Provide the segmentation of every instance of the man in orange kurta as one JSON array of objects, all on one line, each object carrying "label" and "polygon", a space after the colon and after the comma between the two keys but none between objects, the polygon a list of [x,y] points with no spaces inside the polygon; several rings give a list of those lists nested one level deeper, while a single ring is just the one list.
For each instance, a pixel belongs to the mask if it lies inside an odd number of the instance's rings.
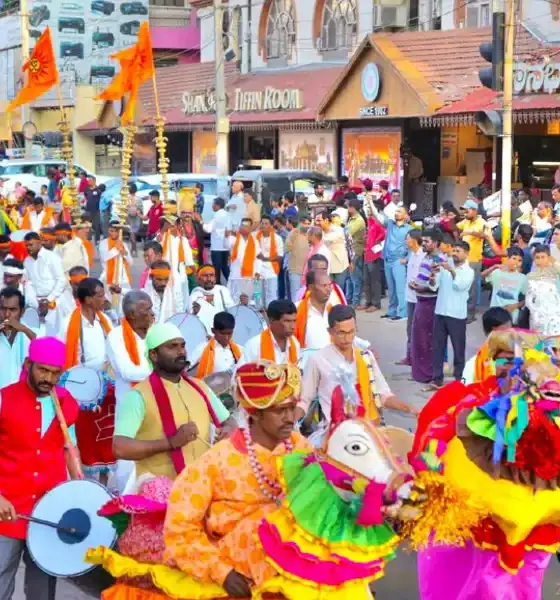
[{"label": "man in orange kurta", "polygon": [[295,449],[308,449],[308,442],[299,434],[293,431],[300,386],[300,371],[294,366],[259,363],[244,364],[236,373],[237,398],[249,414],[248,428],[236,430],[232,437],[217,444],[178,476],[170,497],[165,525],[165,541],[168,560],[199,582],[219,584],[231,597],[249,597],[251,584],[259,585],[277,573],[265,562],[263,551],[256,545],[256,531],[263,517],[276,509],[280,490],[276,468],[276,458]]}]

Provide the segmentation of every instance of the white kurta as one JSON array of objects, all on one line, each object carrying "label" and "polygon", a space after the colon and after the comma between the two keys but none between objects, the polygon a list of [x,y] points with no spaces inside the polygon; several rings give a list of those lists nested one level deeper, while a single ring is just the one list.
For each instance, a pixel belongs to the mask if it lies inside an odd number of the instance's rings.
[{"label": "white kurta", "polygon": [[162,299],[155,289],[150,279],[146,284],[144,291],[149,295],[152,302],[152,308],[156,323],[163,323],[176,314],[185,312],[182,290],[180,286],[169,283],[166,287]]},{"label": "white kurta", "polygon": [[[244,346],[242,354],[237,364],[237,368],[245,364],[259,361],[261,358],[261,334],[260,334],[250,339]],[[284,364],[289,362],[289,356],[290,340],[286,345],[286,350],[282,351],[273,335],[273,345],[275,356],[275,362],[278,364]],[[301,351],[299,342],[293,335],[291,339],[295,344],[297,351],[297,357],[299,361]]]},{"label": "white kurta", "polygon": [[[241,235],[236,260],[231,260],[230,271],[230,276],[228,282],[228,287],[235,303],[238,304],[240,295],[245,294],[251,299],[254,293],[254,278],[242,277],[241,272],[248,240]],[[236,242],[236,236],[229,236],[226,241],[229,250],[233,250]],[[256,234],[252,233],[255,244],[255,257],[261,254],[261,246],[256,238]],[[253,271],[254,275],[261,272],[261,261],[255,258]]]},{"label": "white kurta", "polygon": [[192,306],[195,301],[200,305],[201,309],[197,315],[203,323],[210,335],[213,324],[214,317],[217,313],[226,311],[235,305],[230,291],[227,287],[220,285],[216,285],[210,291],[200,287],[195,288],[191,293],[188,304],[188,312],[193,312]]},{"label": "white kurta", "polygon": [[107,261],[108,261],[119,256],[119,250],[115,247],[109,250],[108,243],[108,239],[103,239],[99,244],[99,251],[100,261],[102,265],[102,271],[100,279],[106,286],[117,284],[124,288],[130,288],[132,283],[129,279],[125,266],[126,262],[130,267],[131,263],[130,253],[126,245],[125,246],[126,252],[121,262],[117,260],[117,264],[121,263],[119,271],[116,276],[116,281],[107,282]]},{"label": "white kurta", "polygon": [[0,335],[0,363],[2,367],[0,370],[0,389],[17,382],[19,379],[23,364],[28,355],[30,340],[24,333],[18,332],[15,337],[12,345],[9,344],[7,336],[2,332]]},{"label": "white kurta", "polygon": [[[322,315],[309,301],[308,316],[305,339],[305,347],[308,349],[314,349],[314,350],[323,348],[331,343],[328,321],[328,311],[326,307]],[[296,303],[297,307],[303,300]]]},{"label": "white kurta", "polygon": [[[82,341],[78,350],[79,361],[82,366],[97,370],[104,368],[107,358],[107,345],[105,332],[101,323],[97,316],[91,324],[82,314],[81,322]],[[58,337],[66,345],[69,325],[71,319],[71,315],[64,320]]]},{"label": "white kurta", "polygon": [[[170,264],[172,273],[172,279],[175,285],[180,284],[184,298],[184,305],[189,293],[187,275],[187,268],[195,265],[191,247],[186,237],[182,236],[175,236],[167,232],[161,242],[162,246],[167,247],[162,258]],[[179,257],[179,251],[182,244],[184,256],[184,262],[180,262]]]},{"label": "white kurta", "polygon": [[85,246],[81,239],[75,237],[64,244],[56,247],[56,251],[59,255],[62,261],[65,273],[68,274],[71,269],[79,266],[85,268],[89,273],[89,257]]},{"label": "white kurta", "polygon": [[[214,353],[214,368],[210,374],[218,373],[228,371],[233,371],[236,365],[233,353],[230,347],[224,347],[220,344],[216,342]],[[197,364],[199,361],[205,349],[209,342],[206,341],[197,347],[189,358],[191,364]]]},{"label": "white kurta", "polygon": [[29,215],[30,217],[30,222],[32,231],[39,233],[42,228],[47,227],[51,228],[55,226],[55,220],[51,217],[44,226],[43,224],[43,220],[45,216],[45,210],[38,213],[34,211],[30,211]]},{"label": "white kurta", "polygon": [[48,311],[45,321],[48,335],[56,335],[60,329],[64,313],[61,310],[59,303],[65,291],[69,286],[67,279],[65,275],[60,257],[53,252],[41,248],[36,259],[29,256],[25,259],[24,264],[27,278],[33,287],[38,300],[45,299],[56,304],[55,308]]}]

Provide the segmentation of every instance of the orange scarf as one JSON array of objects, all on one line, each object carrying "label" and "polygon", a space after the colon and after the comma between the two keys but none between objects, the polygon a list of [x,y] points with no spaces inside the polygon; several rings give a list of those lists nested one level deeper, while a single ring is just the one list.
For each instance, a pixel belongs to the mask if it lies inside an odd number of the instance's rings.
[{"label": "orange scarf", "polygon": [[[196,377],[200,379],[212,374],[214,370],[216,341],[213,336],[205,348],[201,356]],[[229,346],[233,354],[236,364],[241,356],[241,348],[233,342],[230,342]]]},{"label": "orange scarf", "polygon": [[[182,237],[179,235],[179,245],[178,258],[179,266],[181,263],[185,264],[186,260]],[[167,252],[169,248],[169,241],[171,234],[170,232],[166,232],[163,239],[163,249],[162,254],[165,258],[167,256]],[[168,260],[171,261],[171,254],[169,254]]]},{"label": "orange scarf", "polygon": [[137,342],[134,331],[129,323],[126,318],[123,318],[121,322],[122,329],[124,342],[128,355],[134,365],[139,366],[140,364],[140,359]]},{"label": "orange scarf", "polygon": [[489,353],[488,344],[486,341],[481,347],[478,352],[475,359],[475,378],[473,383],[482,382],[495,374],[494,365],[493,361],[490,360]]},{"label": "orange scarf", "polygon": [[[81,319],[82,317],[81,309],[77,308],[72,314],[69,323],[66,339],[66,356],[65,371],[81,363],[80,356]],[[97,312],[96,316],[100,323],[104,331],[105,337],[110,333],[111,329],[109,321],[101,312]]]},{"label": "orange scarf", "polygon": [[[270,234],[270,254],[269,258],[277,258],[276,240],[276,236],[273,231]],[[277,276],[280,272],[280,265],[278,262],[274,261],[272,265],[274,271]],[[257,234],[257,239],[262,245],[263,234],[260,230]]]},{"label": "orange scarf", "polygon": [[379,412],[375,403],[375,399],[370,380],[370,376],[368,367],[362,355],[360,350],[356,348],[355,353],[357,379],[360,389],[360,393],[365,411],[366,419],[371,420],[375,422],[379,422]]},{"label": "orange scarf", "polygon": [[[256,256],[256,247],[255,240],[252,234],[250,234],[247,240],[241,270],[241,277],[252,278],[254,277],[254,271]],[[241,234],[238,233],[236,237],[236,241],[232,250],[230,258],[230,262],[232,263],[236,261],[238,257],[239,246],[241,237]]]},{"label": "orange scarf", "polygon": [[[339,286],[335,284],[333,284],[333,291],[337,297],[341,305],[347,305],[347,302],[345,296],[344,298],[344,294]],[[310,291],[306,290],[304,294],[303,299],[311,297],[310,296]]]},{"label": "orange scarf", "polygon": [[[272,333],[270,329],[265,329],[261,335],[261,348],[260,357],[262,360],[266,360],[276,362],[274,347],[274,341]],[[292,336],[288,342],[288,361],[292,364],[297,364],[298,359],[297,354],[297,348]]]},{"label": "orange scarf", "polygon": [[[108,285],[116,285],[120,284],[120,280],[116,281],[117,262],[120,258],[117,256],[106,261],[107,269],[107,278],[106,280]],[[122,241],[110,239],[109,237],[108,242],[108,250],[110,251],[116,247],[122,245]],[[129,264],[122,257],[126,275],[129,283],[133,282],[132,281]],[[120,273],[119,276],[120,279]]]},{"label": "orange scarf", "polygon": [[[295,338],[299,341],[301,348],[305,348],[306,346],[305,342],[309,311],[310,295],[306,295],[299,305],[297,310],[296,321]],[[327,312],[330,312],[332,305],[328,303],[327,308]]]},{"label": "orange scarf", "polygon": [[[43,211],[43,216],[40,227],[43,228],[48,227],[49,223],[53,217],[54,213],[54,209],[51,207],[45,207]],[[32,210],[28,209],[24,214],[22,222],[21,229],[26,230],[31,230],[31,214]]]},{"label": "orange scarf", "polygon": [[91,272],[91,270],[93,266],[95,251],[93,243],[89,240],[80,238],[86,250],[88,257],[89,268]]}]

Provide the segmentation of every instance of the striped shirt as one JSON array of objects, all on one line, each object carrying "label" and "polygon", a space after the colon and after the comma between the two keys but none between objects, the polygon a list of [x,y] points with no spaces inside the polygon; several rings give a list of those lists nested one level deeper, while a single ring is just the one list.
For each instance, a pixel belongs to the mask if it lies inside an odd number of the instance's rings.
[{"label": "striped shirt", "polygon": [[437,291],[429,289],[432,272],[432,268],[434,265],[445,261],[443,255],[438,252],[431,255],[427,253],[420,264],[417,275],[415,279],[415,283],[422,288],[429,288],[422,291],[416,291],[417,297],[433,297],[437,295]]}]

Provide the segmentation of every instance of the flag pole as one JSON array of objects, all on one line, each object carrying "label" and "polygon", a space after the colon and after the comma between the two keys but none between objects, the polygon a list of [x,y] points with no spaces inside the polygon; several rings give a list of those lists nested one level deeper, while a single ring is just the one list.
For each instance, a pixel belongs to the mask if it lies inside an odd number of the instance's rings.
[{"label": "flag pole", "polygon": [[58,125],[62,136],[62,144],[61,149],[63,158],[66,163],[67,170],[67,174],[69,181],[69,191],[72,203],[72,219],[75,223],[79,223],[81,219],[80,217],[81,213],[77,195],[77,191],[75,183],[75,175],[73,155],[73,148],[71,136],[71,131],[63,101],[62,91],[59,78],[57,78],[56,87],[58,102],[61,115],[61,120]]},{"label": "flag pole", "polygon": [[168,139],[164,134],[165,118],[161,115],[155,69],[154,67],[152,70],[152,80],[154,93],[156,113],[156,135],[155,144],[158,150],[158,169],[161,176],[161,183],[164,205],[167,212],[170,212],[169,207],[169,184],[168,180],[169,162],[166,153]]}]

